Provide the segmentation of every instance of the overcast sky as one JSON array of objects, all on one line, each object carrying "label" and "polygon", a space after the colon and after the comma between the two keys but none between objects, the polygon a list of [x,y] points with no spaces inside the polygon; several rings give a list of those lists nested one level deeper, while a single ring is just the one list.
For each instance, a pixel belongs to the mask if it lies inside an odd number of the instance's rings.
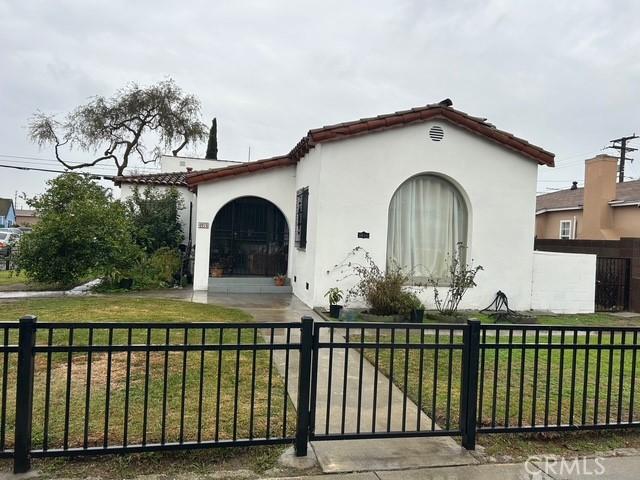
[{"label": "overcast sky", "polygon": [[[14,157],[53,158],[52,151],[32,145],[25,136],[29,116],[37,110],[65,113],[95,94],[108,95],[131,80],[146,85],[171,76],[184,90],[201,98],[205,123],[218,116],[220,158],[246,161],[250,145],[252,160],[285,153],[311,128],[436,102],[449,96],[459,110],[488,118],[491,122],[555,153],[558,167],[539,169],[538,192],[569,186],[571,180],[583,180],[583,160],[600,152],[610,139],[640,131],[640,3],[631,1],[455,1],[262,1],[72,1],[0,0],[0,164],[59,168],[55,163]],[[42,191],[48,174],[0,168],[0,196],[13,197],[15,190],[32,195]],[[636,179],[640,174],[640,165],[634,163],[627,172]],[[203,157],[205,145],[193,153]],[[78,151],[71,158],[84,159]],[[94,170],[110,174],[110,168]]]}]

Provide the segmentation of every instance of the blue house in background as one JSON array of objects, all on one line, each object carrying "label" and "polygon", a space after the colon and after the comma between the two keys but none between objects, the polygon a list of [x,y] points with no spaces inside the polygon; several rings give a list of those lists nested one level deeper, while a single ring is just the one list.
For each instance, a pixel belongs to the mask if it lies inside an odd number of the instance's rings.
[{"label": "blue house in background", "polygon": [[0,228],[4,228],[14,226],[16,223],[16,214],[12,199],[0,198]]}]

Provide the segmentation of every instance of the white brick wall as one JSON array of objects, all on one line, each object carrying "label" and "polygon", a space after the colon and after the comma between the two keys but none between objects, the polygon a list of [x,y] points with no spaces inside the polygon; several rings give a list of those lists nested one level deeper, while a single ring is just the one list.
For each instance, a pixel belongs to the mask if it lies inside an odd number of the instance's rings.
[{"label": "white brick wall", "polygon": [[594,311],[595,299],[596,256],[587,254],[575,254],[535,251],[534,255],[531,302],[532,309],[550,311],[558,313],[590,313]]}]

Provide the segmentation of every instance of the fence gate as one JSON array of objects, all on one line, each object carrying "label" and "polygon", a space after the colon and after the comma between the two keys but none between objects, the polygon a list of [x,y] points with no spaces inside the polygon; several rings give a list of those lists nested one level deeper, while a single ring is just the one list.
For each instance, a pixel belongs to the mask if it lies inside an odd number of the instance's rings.
[{"label": "fence gate", "polygon": [[596,292],[595,305],[597,311],[620,311],[627,310],[629,306],[629,294],[630,262],[630,258],[604,257],[597,257],[596,272]]},{"label": "fence gate", "polygon": [[464,421],[470,408],[466,401],[475,394],[469,390],[470,381],[464,379],[469,371],[465,364],[469,358],[469,327],[465,324],[408,324],[349,322],[315,323],[311,383],[310,414],[310,438],[317,441],[326,440],[453,435],[464,435],[466,428]]}]

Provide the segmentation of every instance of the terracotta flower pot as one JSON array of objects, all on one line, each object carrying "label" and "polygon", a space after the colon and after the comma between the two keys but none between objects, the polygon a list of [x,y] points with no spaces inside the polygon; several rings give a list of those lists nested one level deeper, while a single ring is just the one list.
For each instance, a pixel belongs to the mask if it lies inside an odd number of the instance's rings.
[{"label": "terracotta flower pot", "polygon": [[224,272],[224,270],[223,268],[218,266],[215,266],[210,268],[210,275],[213,277],[222,277]]}]

